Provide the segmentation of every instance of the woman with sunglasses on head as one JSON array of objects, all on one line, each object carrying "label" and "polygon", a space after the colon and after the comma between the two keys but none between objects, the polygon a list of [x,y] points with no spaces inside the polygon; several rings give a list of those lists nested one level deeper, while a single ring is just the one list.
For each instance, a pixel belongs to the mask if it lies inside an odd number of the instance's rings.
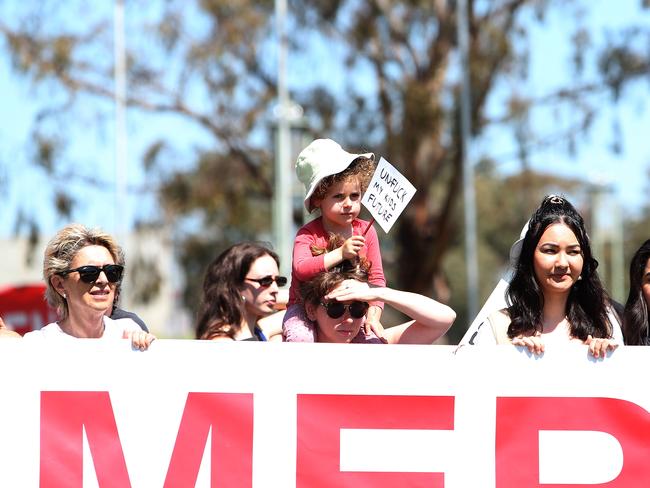
[{"label": "woman with sunglasses on head", "polygon": [[506,291],[507,307],[492,313],[479,327],[473,344],[510,344],[524,346],[532,353],[539,354],[544,352],[546,344],[580,343],[588,345],[590,353],[595,357],[602,357],[622,343],[619,323],[612,309],[612,303],[601,283],[596,270],[598,263],[593,257],[583,220],[572,204],[562,197],[551,195],[545,197],[531,218],[523,240],[513,246],[515,272]]},{"label": "woman with sunglasses on head", "polygon": [[[322,272],[301,286],[301,292],[307,316],[316,326],[316,342],[343,343],[351,343],[363,327],[369,305],[373,301],[382,301],[413,319],[408,322],[384,329],[384,341],[390,344],[431,344],[443,335],[455,320],[456,314],[451,308],[434,300],[419,294],[401,291],[385,287],[371,287],[368,283],[368,270],[367,261],[362,261],[355,267],[337,266],[327,271]],[[385,343],[378,338],[370,343]]]},{"label": "woman with sunglasses on head", "polygon": [[60,319],[24,336],[28,339],[46,339],[89,338],[114,339],[129,338],[135,348],[145,350],[156,337],[142,330],[132,319],[114,320],[107,316],[112,312],[116,291],[119,287],[123,276],[124,266],[124,256],[122,250],[111,236],[98,229],[89,229],[79,224],[71,224],[60,230],[47,245],[44,258],[43,273],[46,284],[46,297],[50,305],[57,310]]},{"label": "woman with sunglasses on head", "polygon": [[226,341],[256,341],[281,340],[281,324],[283,312],[277,312],[283,303],[280,297],[280,288],[287,284],[287,278],[279,275],[279,259],[276,253],[264,246],[256,243],[244,242],[232,246],[221,253],[209,266],[206,272],[203,284],[203,295],[199,310],[196,331],[196,339]]},{"label": "woman with sunglasses on head", "polygon": [[623,330],[626,345],[650,345],[650,239],[644,242],[634,255],[631,261],[629,273],[630,279],[630,288],[628,298],[624,309]]}]

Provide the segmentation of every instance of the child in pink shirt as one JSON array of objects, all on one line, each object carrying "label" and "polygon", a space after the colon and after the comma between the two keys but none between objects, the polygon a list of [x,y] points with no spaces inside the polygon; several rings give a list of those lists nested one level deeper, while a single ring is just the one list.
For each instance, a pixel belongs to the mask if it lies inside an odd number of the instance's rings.
[{"label": "child in pink shirt", "polygon": [[[369,222],[358,219],[361,208],[361,198],[375,170],[374,153],[358,154],[348,153],[335,141],[328,139],[316,139],[301,152],[296,163],[296,169],[299,180],[305,185],[306,193],[304,204],[309,212],[320,209],[321,215],[305,225],[298,232],[293,247],[292,273],[288,305],[283,324],[283,340],[291,342],[315,342],[315,327],[306,315],[300,297],[300,285],[309,280],[319,273],[340,265],[346,261],[354,262],[360,259],[367,259],[370,263],[370,283],[380,287],[386,286],[377,234]],[[383,330],[380,319],[384,303],[372,302],[367,315],[365,331],[360,332],[354,342],[371,342],[382,336]],[[328,244],[332,238],[344,243],[327,253]]]}]

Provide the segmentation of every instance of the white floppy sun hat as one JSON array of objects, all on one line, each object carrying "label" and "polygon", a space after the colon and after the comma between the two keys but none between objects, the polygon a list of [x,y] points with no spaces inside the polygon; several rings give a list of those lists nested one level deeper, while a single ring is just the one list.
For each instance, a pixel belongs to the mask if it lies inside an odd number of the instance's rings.
[{"label": "white floppy sun hat", "polygon": [[300,182],[304,184],[306,192],[304,201],[304,205],[308,212],[312,212],[313,208],[310,202],[312,194],[320,182],[326,177],[337,174],[343,171],[356,159],[360,157],[364,157],[374,160],[375,157],[373,153],[356,154],[347,152],[337,143],[330,139],[317,139],[312,142],[299,154],[296,164],[296,173]]}]

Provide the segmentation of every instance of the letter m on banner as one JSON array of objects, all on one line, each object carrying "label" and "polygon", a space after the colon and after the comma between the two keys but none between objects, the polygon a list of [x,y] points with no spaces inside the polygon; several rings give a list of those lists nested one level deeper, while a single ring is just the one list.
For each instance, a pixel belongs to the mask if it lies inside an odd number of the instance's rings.
[{"label": "letter m on banner", "polygon": [[[85,430],[97,477],[100,488],[126,488],[131,486],[124,456],[108,392],[52,392],[41,392],[40,488],[83,488],[83,431]],[[195,486],[209,433],[211,432],[211,488],[233,486],[245,488],[252,486],[253,406],[253,394],[215,393],[189,393],[187,399],[168,469],[164,487],[188,487]]]},{"label": "letter m on banner", "polygon": [[50,391],[41,393],[40,462],[40,488],[81,488],[83,483],[83,430],[85,429],[97,476],[99,486],[103,488],[131,487],[130,482],[108,392],[65,392]]}]

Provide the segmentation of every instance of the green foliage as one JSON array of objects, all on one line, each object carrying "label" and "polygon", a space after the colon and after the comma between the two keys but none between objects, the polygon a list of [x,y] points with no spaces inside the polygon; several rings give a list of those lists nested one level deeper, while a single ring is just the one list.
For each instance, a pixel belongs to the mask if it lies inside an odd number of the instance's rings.
[{"label": "green foliage", "polygon": [[[650,201],[641,210],[638,216],[627,219],[625,229],[625,239],[624,243],[625,249],[625,263],[630,263],[632,256],[645,240],[650,239]],[[646,175],[646,183],[645,194],[650,194],[650,168]],[[626,291],[629,284],[628,269],[626,264],[625,277]]]},{"label": "green foliage", "polygon": [[158,296],[161,288],[161,274],[156,262],[156,256],[149,256],[137,255],[135,259],[128,262],[128,271],[132,278],[132,282],[131,299],[136,303],[148,304]]},{"label": "green foliage", "polygon": [[[484,160],[477,166],[476,185],[478,250],[480,267],[480,304],[485,301],[499,280],[508,274],[510,246],[519,238],[523,225],[546,194],[555,193],[568,195],[585,189],[584,183],[538,172],[528,171],[508,177],[501,177],[495,170],[494,161]],[[443,266],[444,275],[448,277],[450,304],[458,312],[458,317],[449,335],[450,342],[457,343],[474,317],[467,317],[466,298],[466,266],[463,229],[459,228],[456,236],[445,258]],[[463,208],[455,210],[455,217],[459,223],[463,218]]]}]

